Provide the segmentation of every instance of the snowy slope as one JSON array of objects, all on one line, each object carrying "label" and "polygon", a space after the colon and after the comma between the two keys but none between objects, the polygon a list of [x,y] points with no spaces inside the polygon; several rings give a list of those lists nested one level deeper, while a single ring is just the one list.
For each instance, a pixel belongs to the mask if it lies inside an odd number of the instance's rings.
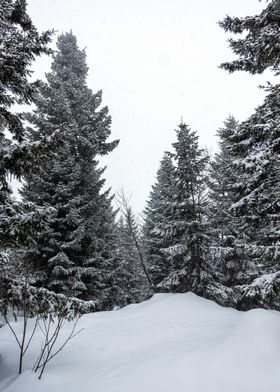
[{"label": "snowy slope", "polygon": [[128,306],[122,310],[92,314],[83,317],[79,325],[85,329],[50,363],[41,381],[27,368],[32,366],[30,358],[35,356],[36,346],[41,338],[37,336],[25,365],[26,371],[20,376],[16,376],[14,367],[16,347],[7,328],[0,329],[0,349],[1,353],[0,372],[0,391],[9,392],[171,392],[280,392],[280,316],[278,312],[267,311],[259,309],[247,312],[240,312],[227,308],[223,308],[212,302],[189,293],[187,294],[159,294],[141,304]]}]

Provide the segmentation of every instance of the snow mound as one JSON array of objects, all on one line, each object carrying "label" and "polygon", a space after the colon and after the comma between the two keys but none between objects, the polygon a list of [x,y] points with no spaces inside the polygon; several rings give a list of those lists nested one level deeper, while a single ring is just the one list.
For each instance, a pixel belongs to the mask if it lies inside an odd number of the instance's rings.
[{"label": "snow mound", "polygon": [[36,351],[36,345],[41,343],[37,335],[25,365],[26,371],[20,376],[15,375],[16,348],[9,331],[6,327],[0,329],[0,391],[13,392],[152,392],[279,392],[280,378],[280,316],[278,312],[258,309],[246,312],[239,312],[233,309],[222,307],[211,301],[203,299],[191,293],[185,294],[158,294],[149,300],[140,304],[128,306],[118,311],[104,312],[84,316],[79,325],[84,329],[48,367],[41,381],[30,371]]}]

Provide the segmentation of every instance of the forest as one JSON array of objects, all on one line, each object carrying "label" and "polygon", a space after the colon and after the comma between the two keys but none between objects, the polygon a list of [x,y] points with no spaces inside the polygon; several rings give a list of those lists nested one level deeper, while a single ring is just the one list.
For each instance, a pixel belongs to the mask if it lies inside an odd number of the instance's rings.
[{"label": "forest", "polygon": [[[198,133],[182,120],[178,126],[174,118],[174,141],[168,151],[164,151],[141,220],[134,211],[128,195],[122,190],[115,195],[106,185],[106,170],[99,161],[117,148],[121,140],[111,138],[112,121],[109,108],[102,103],[102,91],[92,91],[87,82],[88,70],[86,50],[79,47],[79,38],[71,31],[56,35],[52,29],[39,33],[28,13],[26,0],[2,0],[0,6],[0,279],[0,332],[7,327],[14,336],[19,350],[18,372],[23,372],[25,358],[36,329],[44,330],[44,342],[33,369],[41,379],[48,364],[78,332],[76,325],[81,316],[94,312],[110,311],[146,301],[160,293],[192,293],[223,306],[243,311],[260,308],[280,311],[280,84],[270,82],[261,87],[266,93],[264,101],[244,122],[230,114],[216,132],[219,142],[219,151],[212,156],[201,144]],[[221,30],[233,34],[228,43],[236,59],[218,65],[227,73],[242,71],[254,75],[270,71],[277,81],[280,71],[280,6],[278,0],[265,1],[263,11],[255,16],[233,17],[227,16],[219,23]],[[40,55],[48,55],[52,62],[45,80],[31,81],[32,64]],[[57,350],[54,345],[68,320],[75,324]],[[21,181],[20,198],[14,197],[12,179]],[[30,324],[34,329],[30,336],[26,336]],[[22,328],[14,327],[18,318]],[[56,42],[56,48],[51,47],[51,42]]]}]

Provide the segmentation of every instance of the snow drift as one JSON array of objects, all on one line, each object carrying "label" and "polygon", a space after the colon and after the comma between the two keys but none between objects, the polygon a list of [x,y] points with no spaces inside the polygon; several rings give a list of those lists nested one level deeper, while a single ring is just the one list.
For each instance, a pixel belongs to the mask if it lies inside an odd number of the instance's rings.
[{"label": "snow drift", "polygon": [[[25,372],[20,376],[16,375],[17,347],[7,327],[0,329],[0,391],[13,392],[143,392],[279,392],[280,378],[280,316],[278,312],[258,309],[245,312],[239,312],[233,309],[221,307],[213,302],[190,293],[185,294],[158,294],[148,301],[135,305],[131,305],[117,311],[96,313],[84,316],[80,323],[82,331],[50,364],[40,382],[31,370],[36,348],[40,343],[39,332],[35,338],[25,363]],[[67,334],[69,325],[63,333]]]}]

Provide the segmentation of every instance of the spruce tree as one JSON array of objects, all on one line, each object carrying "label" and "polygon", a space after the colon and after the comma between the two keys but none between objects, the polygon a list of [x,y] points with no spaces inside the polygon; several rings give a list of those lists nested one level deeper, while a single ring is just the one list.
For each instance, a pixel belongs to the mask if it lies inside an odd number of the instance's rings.
[{"label": "spruce tree", "polygon": [[249,265],[244,249],[244,242],[237,221],[236,217],[231,209],[232,204],[238,200],[239,194],[234,186],[239,179],[234,163],[235,158],[231,150],[234,143],[232,139],[237,131],[239,125],[233,116],[229,116],[225,121],[223,126],[216,132],[219,139],[219,151],[215,155],[213,161],[210,162],[207,180],[208,191],[207,196],[207,208],[206,210],[209,229],[209,245],[207,255],[207,260],[210,272],[210,278],[205,287],[204,295],[225,306],[236,306],[239,296],[234,287],[239,284],[247,283]]},{"label": "spruce tree", "polygon": [[206,229],[204,219],[204,180],[203,176],[208,157],[204,150],[198,147],[198,135],[182,122],[176,131],[177,136],[177,140],[173,145],[175,151],[173,155],[176,163],[173,188],[172,214],[168,222],[165,227],[165,235],[168,241],[171,245],[163,248],[162,251],[167,259],[172,265],[172,272],[159,285],[161,290],[176,291],[182,292],[190,290],[194,290],[198,291],[204,277],[205,263],[205,259]]},{"label": "spruce tree", "polygon": [[36,284],[63,293],[87,299],[98,299],[108,307],[108,288],[111,273],[114,268],[113,245],[113,234],[114,218],[109,191],[103,191],[104,180],[102,178],[103,171],[98,164],[98,156],[107,154],[117,146],[118,141],[109,142],[111,120],[107,107],[100,108],[102,97],[101,90],[95,94],[86,86],[87,69],[85,51],[78,48],[75,36],[71,32],[58,36],[57,51],[53,58],[51,72],[46,75],[47,82],[41,84],[36,100],[36,109],[25,117],[34,126],[29,131],[30,140],[35,141],[42,136],[47,136],[67,122],[70,127],[67,141],[58,149],[55,159],[47,162],[36,173],[25,178],[26,184],[22,192],[24,199],[43,206],[47,204],[53,207],[56,212],[49,229],[36,238],[36,244],[27,257],[37,275]]},{"label": "spruce tree", "polygon": [[[231,210],[236,218],[240,237],[244,243],[247,257],[250,261],[252,267],[247,270],[249,287],[243,286],[248,295],[243,296],[244,306],[263,305],[280,307],[280,303],[277,296],[280,277],[280,260],[279,255],[280,233],[279,227],[280,217],[280,131],[279,127],[280,115],[280,86],[276,85],[270,89],[270,93],[266,98],[264,104],[260,106],[250,118],[239,126],[237,131],[232,138],[233,142],[231,153],[235,158],[235,169],[238,175],[238,180],[232,184],[233,191],[240,196],[231,206]],[[252,281],[253,277],[257,281]]]},{"label": "spruce tree", "polygon": [[230,207],[235,199],[235,195],[232,193],[231,184],[236,181],[235,171],[233,167],[233,157],[230,152],[231,138],[237,129],[238,123],[233,116],[229,116],[224,122],[224,126],[217,131],[217,135],[219,138],[219,152],[214,155],[214,160],[210,162],[208,178],[208,189],[209,187],[208,197],[210,201],[208,211],[209,218],[211,225],[211,232],[214,243],[218,246],[224,246],[231,242],[231,236],[234,236],[234,228],[232,225],[232,218],[230,214]]},{"label": "spruce tree", "polygon": [[[33,333],[28,341],[26,333],[28,318],[36,316],[33,334],[40,319],[53,321],[54,316],[69,319],[77,318],[84,313],[94,309],[93,304],[85,304],[80,301],[73,301],[61,296],[56,296],[51,292],[35,288],[29,285],[29,277],[21,261],[21,255],[25,248],[32,244],[40,231],[45,230],[54,210],[46,206],[41,207],[29,202],[17,202],[12,196],[12,192],[8,181],[12,176],[20,180],[23,176],[37,171],[44,161],[52,158],[57,145],[62,143],[65,138],[65,133],[61,126],[46,137],[39,138],[35,143],[28,140],[28,135],[20,114],[15,111],[14,104],[29,104],[33,103],[38,86],[38,82],[32,83],[28,80],[31,73],[30,67],[37,56],[41,54],[49,54],[48,44],[51,38],[50,30],[40,36],[26,11],[26,1],[3,0],[0,4],[0,82],[1,86],[0,93],[0,297],[1,301],[0,312],[1,319],[5,320],[16,338],[20,350],[19,373],[23,370],[23,357],[28,349]],[[18,325],[15,331],[9,322],[19,311],[23,316],[23,322]]]},{"label": "spruce tree", "polygon": [[[231,153],[234,157],[235,167],[238,179],[233,185],[232,190],[240,197],[231,205],[231,210],[236,219],[246,252],[246,257],[252,266],[247,270],[247,283],[236,288],[241,292],[241,307],[263,306],[280,308],[279,295],[279,284],[280,280],[279,265],[279,248],[280,236],[279,229],[280,201],[279,166],[280,162],[279,101],[279,84],[267,88],[269,93],[266,98],[264,104],[257,108],[253,115],[239,126],[237,132],[233,135]],[[267,6],[259,15],[242,18],[235,18],[227,17],[220,23],[224,30],[236,34],[247,32],[246,36],[236,40],[230,39],[230,46],[234,53],[238,55],[239,59],[220,65],[231,73],[237,70],[244,70],[252,74],[261,73],[267,69],[271,70],[279,76],[280,0],[269,1]]]},{"label": "spruce tree", "polygon": [[170,153],[166,152],[161,160],[159,169],[157,173],[156,183],[152,187],[147,206],[144,212],[145,219],[143,227],[143,231],[145,248],[145,253],[149,272],[152,280],[155,285],[159,284],[162,280],[168,276],[172,269],[172,266],[161,250],[171,245],[165,231],[167,225],[172,215],[173,191],[175,168]]},{"label": "spruce tree", "polygon": [[18,247],[29,245],[37,231],[45,226],[50,210],[43,209],[29,203],[19,203],[12,199],[12,192],[8,180],[14,177],[20,180],[24,174],[35,170],[40,165],[41,161],[51,154],[54,144],[58,142],[57,134],[62,133],[60,128],[54,133],[50,133],[49,138],[40,138],[36,143],[28,142],[25,128],[20,115],[12,106],[32,103],[38,87],[38,82],[30,83],[29,78],[32,72],[30,67],[37,56],[51,53],[48,44],[51,39],[52,32],[48,31],[40,35],[26,11],[26,1],[2,0],[0,6],[0,41],[1,45],[0,60],[0,81],[1,85],[0,96],[0,245],[3,251],[11,247]]},{"label": "spruce tree", "polygon": [[208,183],[208,204],[207,211],[208,223],[211,230],[209,230],[210,246],[208,255],[210,264],[212,268],[212,273],[215,278],[215,280],[229,287],[244,282],[245,276],[245,271],[247,267],[244,259],[243,248],[239,230],[235,217],[231,209],[231,205],[238,200],[239,194],[235,188],[234,190],[234,185],[239,179],[234,163],[235,158],[231,151],[233,143],[232,139],[238,128],[238,123],[233,116],[229,116],[224,122],[224,126],[217,131],[217,136],[220,138],[219,143],[219,152],[215,154],[214,160],[209,164]]},{"label": "spruce tree", "polygon": [[[17,142],[24,140],[25,130],[19,114],[10,109],[15,104],[28,104],[32,102],[39,82],[31,83],[28,79],[32,72],[29,67],[38,55],[45,54],[51,54],[48,45],[51,39],[51,30],[40,35],[26,11],[26,1],[2,0],[0,6],[0,16],[1,66],[0,70],[1,84],[1,98],[0,105],[1,127],[1,132],[2,138],[4,129],[9,131]],[[15,163],[14,166],[20,166]]]},{"label": "spruce tree", "polygon": [[229,38],[229,44],[231,49],[239,58],[230,62],[223,63],[221,67],[231,72],[242,70],[255,74],[262,73],[266,68],[270,69],[277,75],[279,74],[280,56],[280,49],[279,45],[280,35],[280,0],[270,0],[266,8],[258,15],[248,16],[241,18],[227,16],[224,20],[220,22],[220,26],[227,32],[235,34],[245,34],[237,39]]}]

